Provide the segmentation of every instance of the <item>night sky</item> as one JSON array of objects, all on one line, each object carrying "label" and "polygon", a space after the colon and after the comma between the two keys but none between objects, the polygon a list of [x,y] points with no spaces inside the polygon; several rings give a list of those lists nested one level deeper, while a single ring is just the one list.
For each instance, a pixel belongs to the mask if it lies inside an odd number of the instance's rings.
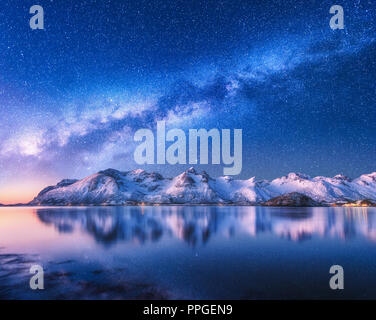
[{"label": "night sky", "polygon": [[[65,178],[80,178],[109,167],[122,170],[140,168],[133,159],[135,130],[146,127],[154,129],[157,120],[166,120],[168,128],[216,128],[243,129],[243,169],[238,178],[256,177],[270,179],[292,172],[331,176],[340,173],[353,177],[376,170],[376,1],[325,1],[255,0],[175,1],[41,0],[35,1],[3,0],[0,5],[0,203],[28,201],[42,188]],[[44,7],[45,30],[32,30],[29,26],[29,9],[35,3]],[[344,6],[345,30],[331,30],[329,8],[335,4]],[[158,171],[167,176],[178,174],[191,165],[150,165],[142,168],[151,171]],[[197,167],[214,176],[222,175],[223,165],[203,165]]]}]

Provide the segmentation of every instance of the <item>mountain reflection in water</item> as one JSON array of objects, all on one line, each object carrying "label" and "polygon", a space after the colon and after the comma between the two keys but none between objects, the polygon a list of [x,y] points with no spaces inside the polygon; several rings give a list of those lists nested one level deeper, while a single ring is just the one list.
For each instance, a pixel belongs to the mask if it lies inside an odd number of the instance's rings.
[{"label": "mountain reflection in water", "polygon": [[243,234],[254,237],[269,234],[293,241],[303,241],[315,236],[319,238],[329,238],[348,239],[358,237],[363,237],[376,242],[376,210],[372,208],[274,208],[254,207],[174,206],[167,206],[163,207],[98,207],[76,208],[40,208],[35,210],[40,221],[47,225],[52,225],[61,233],[85,232],[93,237],[99,243],[107,247],[120,241],[144,244],[150,242],[156,242],[165,237],[169,237],[182,240],[190,246],[204,245],[216,236],[230,238],[237,234]]},{"label": "mountain reflection in water", "polygon": [[[164,206],[156,207],[133,207],[0,207],[0,299],[299,299],[376,298],[376,266],[374,262],[376,254],[376,208],[288,208],[217,206]],[[345,273],[345,290],[329,290],[329,267],[337,264],[343,266]],[[45,273],[45,290],[29,290],[30,266],[35,264],[43,266]]]}]

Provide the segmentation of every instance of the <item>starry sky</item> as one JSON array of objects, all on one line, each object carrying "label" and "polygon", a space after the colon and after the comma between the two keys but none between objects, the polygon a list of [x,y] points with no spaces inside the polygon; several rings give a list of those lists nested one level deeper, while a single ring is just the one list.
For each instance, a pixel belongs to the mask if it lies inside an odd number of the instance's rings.
[{"label": "starry sky", "polygon": [[[54,184],[64,178],[81,178],[105,168],[124,170],[139,168],[132,157],[136,146],[133,140],[134,132],[142,127],[154,129],[158,120],[165,120],[168,128],[180,128],[186,131],[190,128],[241,128],[243,132],[243,169],[238,178],[270,179],[292,172],[331,176],[340,173],[353,177],[376,170],[376,83],[376,0],[341,1],[241,0],[172,1],[58,0],[2,0],[0,7],[0,203],[29,202],[44,186]],[[32,30],[29,26],[29,9],[34,3],[44,7],[45,30]],[[329,9],[335,3],[344,7],[345,26],[344,30],[331,30]],[[149,165],[142,168],[171,176],[186,170],[189,165]],[[223,165],[200,165],[201,169],[214,176],[222,175]]]}]

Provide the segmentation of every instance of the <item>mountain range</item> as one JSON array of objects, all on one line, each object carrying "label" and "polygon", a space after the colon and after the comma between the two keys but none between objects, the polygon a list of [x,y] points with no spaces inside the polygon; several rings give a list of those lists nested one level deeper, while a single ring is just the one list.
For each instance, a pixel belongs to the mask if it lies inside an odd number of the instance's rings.
[{"label": "mountain range", "polygon": [[155,172],[149,172],[139,169],[123,172],[113,169],[104,170],[80,180],[72,179],[64,179],[54,186],[43,189],[28,205],[55,205],[59,206],[74,205],[106,205],[175,204],[260,205],[312,206],[355,203],[367,199],[371,204],[376,203],[376,172],[369,174],[364,174],[353,180],[343,175],[337,175],[333,177],[325,177],[321,176],[313,177],[299,173],[291,173],[285,176],[270,181],[264,180],[257,180],[253,177],[247,180],[237,180],[227,176],[215,178],[210,177],[205,171],[197,172],[193,167],[175,177],[167,178]]}]

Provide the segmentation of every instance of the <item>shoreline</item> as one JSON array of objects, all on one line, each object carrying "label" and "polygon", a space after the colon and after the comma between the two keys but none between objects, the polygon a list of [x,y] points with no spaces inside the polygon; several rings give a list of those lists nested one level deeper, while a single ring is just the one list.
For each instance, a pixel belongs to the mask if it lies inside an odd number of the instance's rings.
[{"label": "shoreline", "polygon": [[62,208],[87,207],[160,207],[177,206],[182,207],[186,206],[195,207],[203,206],[222,207],[256,207],[279,208],[331,208],[371,208],[376,206],[364,205],[347,205],[349,204],[342,205],[332,204],[317,206],[273,206],[258,204],[214,204],[210,203],[194,204],[181,204],[177,203],[171,204],[161,204],[156,204],[99,204],[89,204],[55,205],[31,205],[27,204],[5,205],[1,205],[0,208],[19,207],[24,207],[33,208],[31,207],[39,208],[43,207]]}]

